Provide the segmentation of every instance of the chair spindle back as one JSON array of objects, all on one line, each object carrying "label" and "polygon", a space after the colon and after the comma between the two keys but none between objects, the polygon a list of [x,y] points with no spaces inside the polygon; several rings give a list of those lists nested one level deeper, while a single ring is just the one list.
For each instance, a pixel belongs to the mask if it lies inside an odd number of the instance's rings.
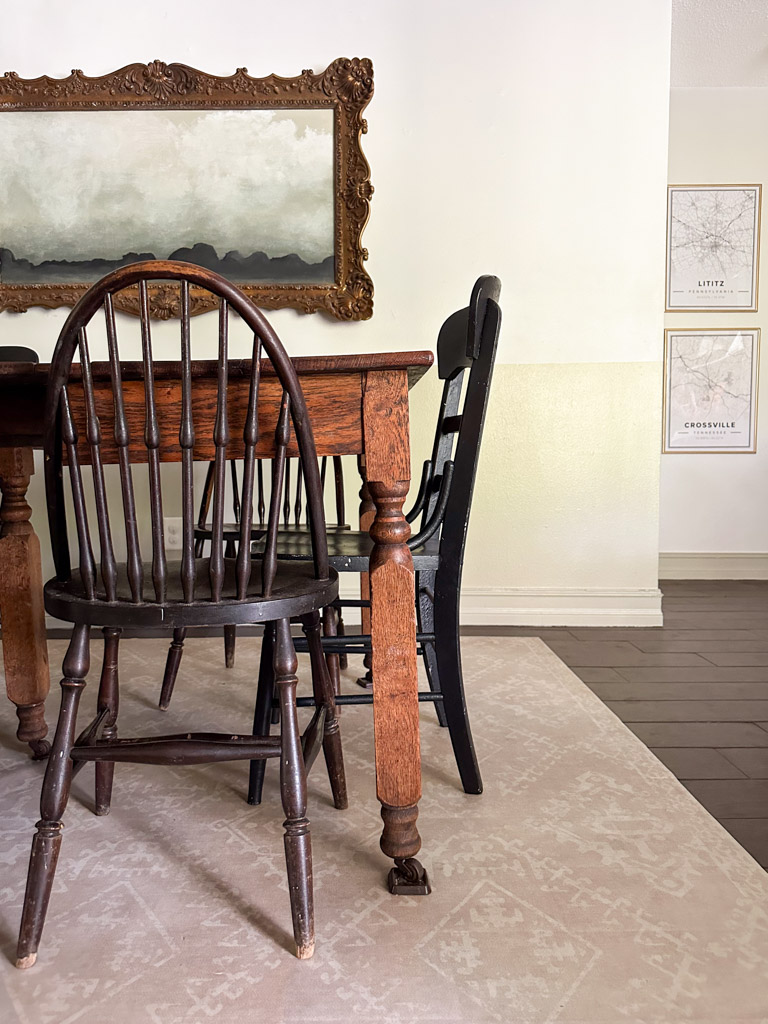
[{"label": "chair spindle back", "polygon": [[[73,308],[63,328],[53,356],[46,408],[46,485],[55,566],[59,580],[70,579],[71,565],[64,497],[64,460],[68,465],[79,552],[79,570],[85,596],[91,600],[165,603],[169,589],[169,562],[165,545],[161,463],[181,462],[181,556],[179,574],[184,603],[193,602],[200,568],[195,559],[194,463],[202,450],[213,455],[206,484],[214,512],[208,568],[211,602],[247,597],[252,571],[250,532],[255,498],[261,518],[264,510],[264,485],[261,461],[265,447],[260,421],[261,357],[269,359],[278,379],[280,399],[272,449],[272,495],[267,526],[267,550],[261,564],[262,596],[271,595],[277,569],[276,551],[281,494],[288,494],[287,451],[295,438],[297,471],[297,515],[301,514],[301,493],[305,498],[317,579],[329,578],[320,472],[304,398],[293,365],[265,317],[236,287],[215,274],[190,264],[147,260],[121,269],[96,283]],[[152,350],[148,281],[170,280],[179,282],[180,360],[171,386],[159,380]],[[205,289],[219,299],[215,402],[205,405],[191,351],[190,288]],[[241,439],[233,436],[228,359],[230,314],[238,314],[253,333],[252,361]],[[137,285],[142,362],[121,364],[114,294]],[[151,541],[151,589],[146,586],[134,481],[135,463],[148,464]],[[234,571],[228,570],[224,535],[227,462],[243,461],[242,484],[233,473],[237,520],[241,526]],[[116,552],[105,465],[116,461],[119,468],[121,518],[126,554],[124,570],[119,567]],[[103,308],[108,354],[108,369],[91,362],[86,329]],[[143,411],[143,430],[136,431],[136,378]],[[89,497],[95,507],[96,531],[89,522]],[[93,472],[90,487],[82,469],[89,463]],[[79,374],[72,361],[77,351],[80,362]],[[98,538],[98,571],[93,548]]]}]

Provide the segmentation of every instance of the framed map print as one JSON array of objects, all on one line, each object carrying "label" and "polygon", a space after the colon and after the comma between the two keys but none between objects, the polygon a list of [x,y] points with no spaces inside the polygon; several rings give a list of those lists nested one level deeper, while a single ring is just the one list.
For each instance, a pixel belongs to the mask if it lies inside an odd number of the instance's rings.
[{"label": "framed map print", "polygon": [[666,311],[756,311],[758,307],[757,295],[761,194],[761,185],[672,185],[668,189],[667,228]]},{"label": "framed map print", "polygon": [[665,331],[663,426],[663,452],[670,453],[756,453],[756,445],[759,348],[760,329],[744,329],[719,329],[711,331],[669,329]]}]

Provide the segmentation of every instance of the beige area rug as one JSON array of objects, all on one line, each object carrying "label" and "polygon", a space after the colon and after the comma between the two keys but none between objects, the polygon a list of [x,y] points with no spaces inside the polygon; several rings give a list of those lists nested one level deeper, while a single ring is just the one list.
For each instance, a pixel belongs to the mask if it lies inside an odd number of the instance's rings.
[{"label": "beige area rug", "polygon": [[[12,735],[15,721],[8,706],[0,724],[0,941],[0,1020],[5,1024],[202,1024],[206,1022],[357,1022],[361,1024],[605,1022],[719,1022],[768,1022],[768,877],[643,746],[539,640],[468,637],[464,646],[467,687],[486,786],[483,797],[466,796],[459,788],[447,732],[438,728],[432,707],[422,706],[424,785],[420,824],[434,894],[420,898],[391,897],[384,886],[388,862],[378,849],[380,821],[374,789],[370,708],[346,708],[343,724],[351,810],[334,811],[321,761],[310,778],[310,805],[315,871],[317,950],[313,960],[299,963],[292,955],[276,765],[268,765],[265,803],[258,809],[245,805],[246,763],[176,769],[118,765],[112,816],[100,819],[91,814],[92,769],[86,768],[75,782],[57,877],[38,965],[22,973],[11,966],[42,767],[26,759]],[[142,720],[158,732],[208,727],[248,731],[259,641],[240,639],[235,670],[225,672],[220,640],[190,640],[169,715],[154,711],[166,642],[133,640],[122,643],[123,736]],[[51,643],[52,666],[60,660],[64,644]],[[96,697],[93,684],[83,698],[89,712]]]}]

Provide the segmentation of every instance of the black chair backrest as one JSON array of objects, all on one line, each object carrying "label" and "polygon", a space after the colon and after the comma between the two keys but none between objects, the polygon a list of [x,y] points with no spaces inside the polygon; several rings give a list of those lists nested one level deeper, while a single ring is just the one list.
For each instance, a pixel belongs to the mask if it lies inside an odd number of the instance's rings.
[{"label": "black chair backrest", "polygon": [[24,346],[0,346],[0,362],[23,362],[35,364],[39,364],[39,355],[33,350]]},{"label": "black chair backrest", "polygon": [[[309,506],[307,502],[301,460],[288,458],[285,467],[282,508],[284,526],[309,524]],[[345,507],[342,456],[331,455],[334,481],[335,524],[327,524],[340,526],[345,523]],[[265,486],[264,472],[261,459],[257,464],[256,500],[253,510],[255,523],[261,525],[265,523],[265,512],[270,500],[271,489]],[[213,492],[215,462],[210,462],[207,468],[197,523],[199,530],[206,530]],[[233,520],[236,525],[241,524],[242,518],[238,464],[232,459],[230,466]],[[320,463],[320,477],[323,496],[325,492],[328,456],[323,456]]]},{"label": "black chair backrest", "polygon": [[442,325],[437,342],[438,370],[440,378],[445,380],[438,417],[432,454],[425,464],[419,496],[409,519],[422,512],[421,528],[408,543],[414,550],[440,530],[440,562],[456,563],[460,574],[473,491],[501,321],[499,298],[502,283],[494,276],[482,276],[475,283],[468,306],[452,314]]},{"label": "black chair backrest", "polygon": [[[291,421],[306,487],[316,577],[328,579],[327,547],[318,462],[303,394],[292,363],[265,317],[240,290],[213,272],[181,262],[144,261],[119,269],[93,286],[73,308],[60,334],[52,360],[46,406],[45,466],[49,521],[57,578],[70,579],[71,565],[64,497],[64,454],[68,464],[78,541],[80,574],[87,599],[115,601],[117,593],[117,568],[104,470],[106,460],[119,463],[122,520],[127,550],[126,570],[132,603],[164,603],[167,598],[167,560],[165,548],[160,463],[182,462],[181,515],[183,526],[180,577],[184,603],[194,601],[196,569],[194,550],[195,515],[193,462],[204,453],[214,461],[213,524],[209,565],[210,601],[222,600],[225,571],[223,530],[227,459],[242,458],[244,467],[240,497],[243,525],[235,568],[235,593],[226,596],[242,599],[247,595],[252,570],[249,526],[253,504],[256,449],[260,443],[259,414],[262,355],[270,361],[278,379],[279,410],[272,448],[273,495],[280,494],[291,433]],[[176,407],[156,382],[149,314],[148,281],[169,280],[179,281],[180,363],[173,365],[173,383],[181,397]],[[207,291],[219,299],[216,393],[203,415],[192,410],[199,382],[191,358],[190,287]],[[243,423],[242,440],[231,436],[230,425],[236,410],[228,407],[228,346],[230,309],[239,315],[253,333],[252,370],[238,413]],[[142,363],[121,365],[113,295],[138,284]],[[154,597],[146,598],[131,462],[148,463]],[[96,364],[90,360],[86,327],[103,307],[109,360],[106,386],[94,386]],[[277,497],[270,504],[265,552],[261,560],[263,596],[270,596],[275,576],[280,504]],[[92,491],[98,528],[92,537],[89,527],[83,464],[92,465]],[[101,584],[99,588],[93,552],[95,539],[99,543]],[[142,429],[131,431],[138,405],[143,418]],[[102,431],[100,419],[111,424],[113,437]],[[79,349],[79,372],[72,359]],[[79,434],[85,434],[86,445],[79,444]]]}]

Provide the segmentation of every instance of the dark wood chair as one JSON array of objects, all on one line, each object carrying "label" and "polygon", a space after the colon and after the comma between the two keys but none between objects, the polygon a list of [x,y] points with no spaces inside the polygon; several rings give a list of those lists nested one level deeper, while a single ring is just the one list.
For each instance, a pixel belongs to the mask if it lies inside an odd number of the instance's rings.
[{"label": "dark wood chair", "polygon": [[35,351],[27,347],[21,346],[3,346],[0,346],[0,362],[25,362],[35,364],[39,364],[39,356]]},{"label": "dark wood chair", "polygon": [[[487,275],[476,282],[468,306],[452,314],[442,325],[437,342],[438,374],[445,382],[440,404],[431,458],[425,462],[417,501],[406,517],[411,523],[421,516],[419,530],[409,539],[416,575],[418,650],[424,659],[430,690],[419,694],[419,700],[435,702],[440,725],[448,727],[463,788],[468,793],[482,793],[482,780],[473,743],[463,683],[459,622],[459,601],[465,545],[477,467],[501,321],[499,298],[501,286],[499,279]],[[367,532],[350,532],[328,536],[329,563],[339,571],[366,572],[373,544]],[[370,651],[370,637],[362,634],[322,638],[325,655]],[[278,544],[279,559],[305,560],[312,555],[305,539],[294,535],[283,535]],[[265,767],[263,762],[252,764],[249,802],[260,802]],[[372,703],[372,693],[337,696],[337,705]],[[367,602],[338,601],[339,606],[363,605]],[[299,699],[299,705],[311,703],[312,698]],[[259,694],[256,706],[270,695]]]},{"label": "dark wood chair", "polygon": [[[300,460],[288,458],[285,464],[283,484],[281,488],[282,532],[309,532],[308,507],[305,484]],[[262,460],[256,462],[256,477],[253,513],[254,517],[250,533],[250,542],[258,541],[266,536],[268,524],[264,515],[271,504],[271,472],[265,472]],[[215,479],[215,462],[208,463],[195,530],[195,556],[201,558],[213,535],[213,524],[209,519]],[[169,708],[184,649],[187,629],[179,628],[174,631],[167,655],[159,702],[160,710]],[[223,529],[226,557],[235,557],[242,526],[242,514],[237,462],[230,459],[229,470],[231,479],[232,521],[225,523]],[[326,524],[326,531],[350,530],[349,525],[345,523],[343,470],[341,456],[332,456],[336,522]],[[234,667],[236,643],[236,626],[228,623],[224,628],[225,665],[230,668]],[[342,614],[338,609],[330,609],[323,614],[334,616],[336,629],[341,636],[345,632]],[[320,475],[321,491],[325,495],[326,473],[328,459],[325,455],[321,461]],[[346,656],[342,656],[342,667],[346,666]]]},{"label": "dark wood chair", "polygon": [[[73,308],[58,339],[51,366],[45,421],[45,472],[49,522],[56,575],[45,587],[46,611],[74,625],[63,666],[62,703],[41,794],[41,816],[33,842],[17,952],[17,967],[26,968],[35,962],[61,842],[62,820],[73,775],[88,761],[95,762],[95,813],[109,813],[115,762],[173,765],[280,757],[285,836],[284,841],[297,957],[311,957],[314,944],[310,839],[306,808],[306,769],[324,747],[338,806],[345,803],[343,767],[333,691],[320,645],[319,612],[337,596],[338,578],[328,562],[318,464],[303,394],[291,362],[265,317],[238,289],[215,274],[185,263],[145,261],[120,269],[93,286]],[[265,624],[271,636],[269,679],[279,693],[281,736],[196,733],[118,739],[118,645],[123,628],[217,626],[232,623]],[[271,503],[263,551],[253,559],[246,525],[235,558],[226,557],[223,533],[226,464],[229,458],[242,458],[245,466],[240,497],[245,525],[250,523],[257,446],[274,452],[272,467],[275,489],[279,491],[289,447],[301,458],[313,523],[307,539],[314,557],[303,564],[278,563],[279,506]],[[181,357],[175,398],[168,400],[168,386],[155,389],[147,281],[178,281]],[[190,287],[206,290],[219,300],[217,393],[196,404],[201,386],[193,373],[191,357]],[[230,309],[240,316],[254,335],[252,369],[241,437],[232,436],[228,406],[228,329]],[[183,538],[180,563],[168,562],[164,546],[161,462],[181,461]],[[213,523],[210,557],[195,559],[193,459],[214,456]],[[143,360],[137,364],[122,363],[118,346],[113,294],[138,284]],[[299,732],[295,701],[297,661],[290,628],[291,617],[302,621],[310,649],[316,712],[302,736]],[[77,708],[89,668],[90,631],[102,626],[105,646],[96,717],[77,735]],[[149,464],[151,559],[143,563],[132,469],[138,463]],[[109,354],[109,368],[91,363],[86,329],[103,307]],[[281,398],[266,408],[259,395],[262,353],[272,362]],[[68,470],[76,530],[79,570],[73,570],[65,504],[65,464]],[[104,464],[118,462],[121,498],[108,500]],[[114,538],[125,536],[126,561],[117,562]],[[263,423],[274,423],[274,448]],[[88,511],[91,496],[96,508],[96,528]]]}]

